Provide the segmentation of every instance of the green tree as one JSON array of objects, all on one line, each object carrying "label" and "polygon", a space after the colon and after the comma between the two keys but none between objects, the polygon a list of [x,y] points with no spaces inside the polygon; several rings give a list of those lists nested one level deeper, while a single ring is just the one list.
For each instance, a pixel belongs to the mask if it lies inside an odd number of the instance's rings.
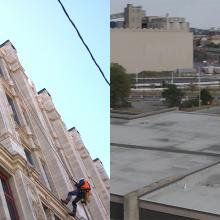
[{"label": "green tree", "polygon": [[173,84],[169,84],[166,89],[162,92],[162,97],[165,98],[165,102],[168,106],[169,107],[176,107],[174,106],[179,107],[181,105],[181,101],[184,95],[184,93]]},{"label": "green tree", "polygon": [[200,94],[200,98],[203,105],[208,105],[212,103],[213,99],[213,98],[210,93],[207,89],[202,89]]},{"label": "green tree", "polygon": [[127,99],[130,93],[130,81],[129,77],[126,73],[126,72],[125,68],[120,65],[116,63],[112,63],[111,65],[110,72],[111,81],[110,92],[110,101],[111,107],[121,107],[126,105],[127,103]]}]

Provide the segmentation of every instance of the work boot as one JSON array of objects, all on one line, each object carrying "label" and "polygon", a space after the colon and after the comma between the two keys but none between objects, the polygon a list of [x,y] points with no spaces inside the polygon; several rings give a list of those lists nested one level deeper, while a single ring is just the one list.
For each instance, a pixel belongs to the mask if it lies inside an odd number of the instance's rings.
[{"label": "work boot", "polygon": [[85,199],[83,199],[82,198],[81,203],[86,205],[87,203]]},{"label": "work boot", "polygon": [[64,199],[66,200],[61,199],[61,202],[67,205],[68,204],[70,200],[68,199]]},{"label": "work boot", "polygon": [[73,217],[77,216],[76,215],[76,213],[74,212],[68,212],[69,215]]}]

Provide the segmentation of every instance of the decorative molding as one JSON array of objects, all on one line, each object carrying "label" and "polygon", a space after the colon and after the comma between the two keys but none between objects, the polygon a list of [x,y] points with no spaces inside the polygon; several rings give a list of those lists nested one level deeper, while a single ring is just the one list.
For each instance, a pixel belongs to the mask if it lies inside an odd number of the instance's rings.
[{"label": "decorative molding", "polygon": [[31,181],[26,178],[25,183],[26,187],[29,200],[30,200],[31,205],[33,209],[34,214],[37,220],[45,220],[45,216],[43,214],[44,212],[42,207],[41,202],[37,193],[37,189],[36,191],[34,184],[30,182]]}]

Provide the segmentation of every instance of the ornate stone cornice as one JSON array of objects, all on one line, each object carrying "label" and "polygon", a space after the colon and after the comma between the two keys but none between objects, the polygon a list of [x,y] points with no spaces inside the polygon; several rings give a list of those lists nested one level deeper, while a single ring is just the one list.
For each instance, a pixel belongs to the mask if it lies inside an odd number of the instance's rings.
[{"label": "ornate stone cornice", "polygon": [[18,169],[22,170],[30,177],[35,178],[33,179],[38,179],[39,175],[39,173],[32,167],[27,165],[27,161],[19,154],[12,154],[6,149],[5,148],[1,143],[0,146],[0,163],[4,165],[3,167],[8,170],[10,174],[12,174]]}]

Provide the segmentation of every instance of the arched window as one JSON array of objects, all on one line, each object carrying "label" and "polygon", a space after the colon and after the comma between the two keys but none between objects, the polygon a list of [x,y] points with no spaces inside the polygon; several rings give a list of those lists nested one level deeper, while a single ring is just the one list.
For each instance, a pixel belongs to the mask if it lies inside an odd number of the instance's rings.
[{"label": "arched window", "polygon": [[9,184],[8,177],[7,177],[0,172],[0,178],[2,185],[5,197],[7,204],[8,209],[11,219],[12,220],[19,220],[19,218],[16,208],[12,193],[11,189]]}]

